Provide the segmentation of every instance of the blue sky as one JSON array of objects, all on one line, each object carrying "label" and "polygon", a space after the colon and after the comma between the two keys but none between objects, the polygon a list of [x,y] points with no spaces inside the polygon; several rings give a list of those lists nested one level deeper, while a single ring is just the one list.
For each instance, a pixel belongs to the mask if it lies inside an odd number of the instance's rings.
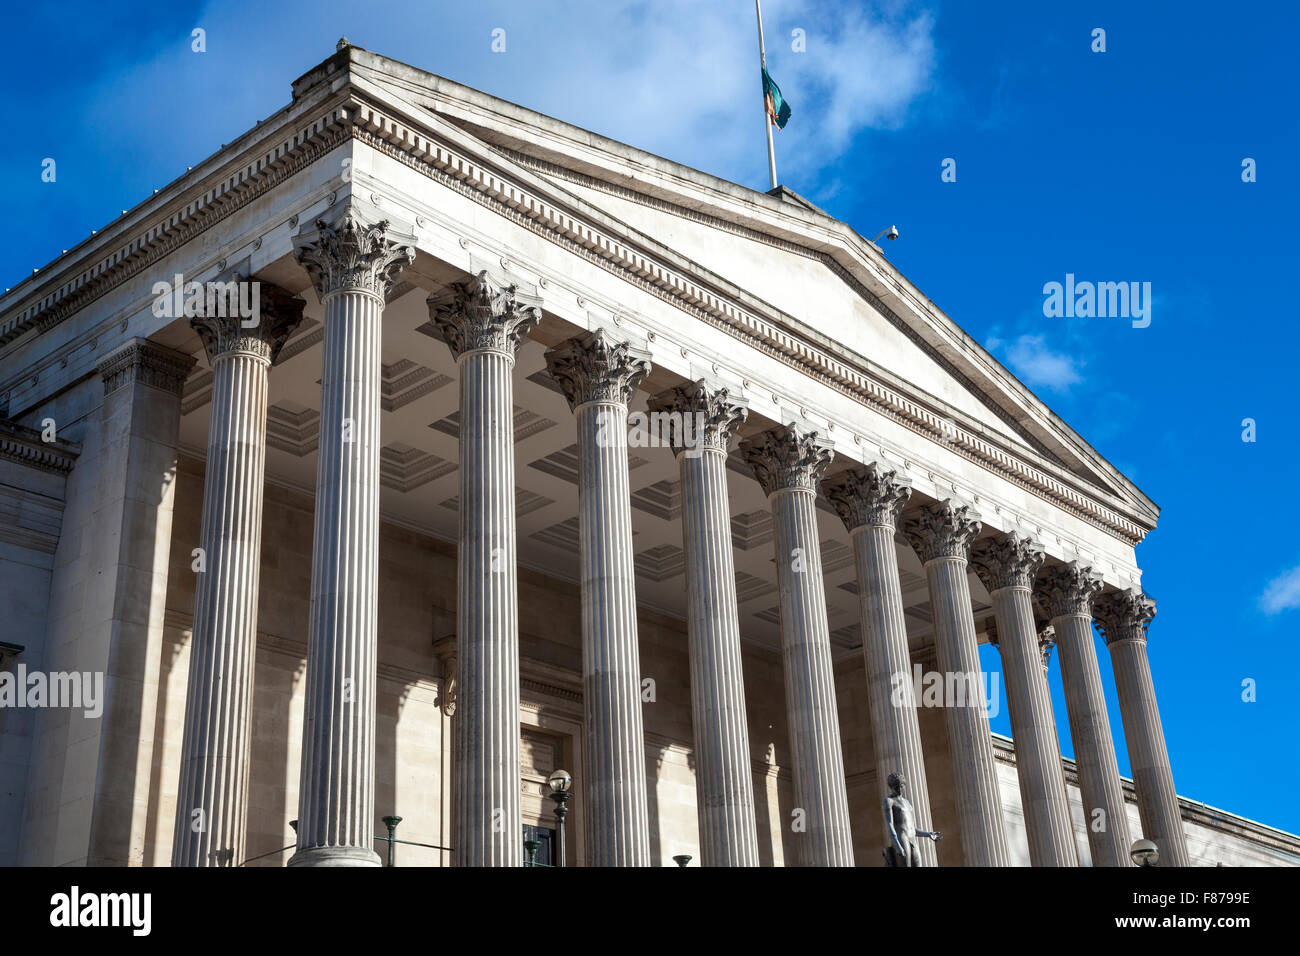
[{"label": "blue sky", "polygon": [[[1292,5],[1181,3],[846,3],[770,0],[765,6],[770,71],[794,109],[790,125],[776,135],[780,180],[869,237],[896,222],[903,236],[885,250],[904,273],[1163,507],[1159,528],[1137,550],[1146,588],[1160,603],[1148,648],[1179,793],[1287,829],[1300,832],[1300,748],[1292,731],[1300,684],[1300,540],[1288,511],[1298,457],[1294,357],[1290,347],[1297,220],[1294,42],[1300,16]],[[767,188],[751,2],[456,2],[135,4],[11,6],[3,76],[18,115],[2,157],[1,287],[13,284],[288,102],[290,81],[333,52],[338,37],[745,185]],[[1044,318],[1042,286],[1069,273],[1090,280],[1151,282],[1154,300],[1148,329],[1114,318]],[[1071,751],[1056,667],[1052,676],[1063,749]],[[1114,693],[1109,705],[1122,773],[1128,769]],[[192,29],[206,30],[206,53],[191,52]],[[957,182],[941,182],[943,159],[956,159]],[[57,161],[56,183],[39,179],[46,156]],[[1093,29],[1106,30],[1106,52],[1091,52]],[[1257,442],[1242,442],[1244,418],[1257,422]],[[1257,162],[1257,182],[1241,181],[1246,157]],[[505,53],[491,52],[495,28],[505,29]],[[1256,681],[1256,702],[1241,700],[1245,679]],[[791,49],[796,28],[807,36],[804,53]],[[993,729],[1009,734],[1005,706]],[[1108,688],[1110,659],[1097,646]]]}]

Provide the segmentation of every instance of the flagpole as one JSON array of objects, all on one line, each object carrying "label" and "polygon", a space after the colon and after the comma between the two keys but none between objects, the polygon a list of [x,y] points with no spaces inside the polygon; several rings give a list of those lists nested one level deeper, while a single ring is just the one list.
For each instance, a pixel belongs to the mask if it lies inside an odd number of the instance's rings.
[{"label": "flagpole", "polygon": [[[771,188],[776,189],[778,184],[774,154],[774,148],[771,122],[766,109],[766,90],[764,86],[764,123],[766,136],[769,165]],[[765,51],[760,0],[755,0],[761,68],[764,72],[766,68]]]}]

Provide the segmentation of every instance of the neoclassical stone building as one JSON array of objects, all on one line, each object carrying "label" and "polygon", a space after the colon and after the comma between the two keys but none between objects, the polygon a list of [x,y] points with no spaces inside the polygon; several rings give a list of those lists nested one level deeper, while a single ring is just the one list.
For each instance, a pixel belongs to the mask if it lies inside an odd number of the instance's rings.
[{"label": "neoclassical stone building", "polygon": [[[0,709],[0,864],[374,865],[382,816],[401,815],[399,863],[520,865],[524,833],[554,839],[546,777],[562,766],[575,780],[566,844],[569,865],[667,865],[684,853],[705,865],[882,865],[885,778],[901,773],[921,827],[945,834],[920,846],[925,865],[1127,865],[1134,840],[1155,840],[1164,864],[1300,862],[1297,838],[1177,796],[1145,649],[1155,605],[1143,592],[1134,550],[1157,520],[1157,506],[902,276],[872,243],[785,188],[758,194],[341,42],[336,53],[293,83],[291,103],[10,291],[0,302],[0,585],[4,672],[104,675],[102,714],[67,706]],[[991,734],[986,709],[951,694],[992,668],[1004,679],[1015,742]],[[1114,676],[1134,781],[1120,778],[1102,683]],[[258,295],[250,315],[229,315],[217,283]],[[939,701],[910,692],[915,666],[948,684]],[[1056,718],[1068,719],[1077,760],[1061,759]],[[1062,681],[1069,714],[1053,715],[1048,681]]]}]

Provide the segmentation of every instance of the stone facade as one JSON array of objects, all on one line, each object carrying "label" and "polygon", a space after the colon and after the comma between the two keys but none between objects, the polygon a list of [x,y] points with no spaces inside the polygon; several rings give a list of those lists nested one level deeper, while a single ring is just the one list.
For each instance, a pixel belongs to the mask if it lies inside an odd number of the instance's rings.
[{"label": "stone facade", "polygon": [[[885,778],[904,774],[921,828],[944,832],[920,851],[922,865],[1127,865],[1130,839],[1154,838],[1168,863],[1300,863],[1298,839],[1177,797],[1146,646],[1154,605],[1142,591],[1135,549],[1159,516],[1157,507],[905,280],[874,245],[785,189],[756,194],[345,44],[294,84],[291,105],[10,292],[0,310],[0,669],[103,677],[102,706],[0,710],[0,865],[377,865],[384,816],[400,815],[401,865],[519,865],[524,836],[555,829],[546,778],[564,768],[575,781],[564,847],[568,865],[668,865],[684,854],[705,865],[882,865]],[[1017,741],[994,737],[979,708],[904,694],[914,668],[980,680],[980,643],[999,644]],[[169,309],[172,280],[261,289],[261,314],[244,317]],[[1113,669],[1135,782],[1119,777],[1101,679]],[[1078,762],[1060,760],[1047,682],[1063,681]],[[1059,651],[1044,669],[1039,642],[1049,624]]]}]

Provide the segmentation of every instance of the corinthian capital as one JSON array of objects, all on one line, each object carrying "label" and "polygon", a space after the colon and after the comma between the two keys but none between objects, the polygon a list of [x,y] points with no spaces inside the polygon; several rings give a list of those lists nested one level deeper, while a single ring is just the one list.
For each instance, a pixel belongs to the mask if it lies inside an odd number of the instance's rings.
[{"label": "corinthian capital", "polygon": [[740,449],[745,459],[752,469],[765,495],[770,495],[779,490],[792,489],[816,491],[820,480],[834,456],[833,445],[813,431],[800,432],[791,425],[773,428],[741,442]]},{"label": "corinthian capital", "polygon": [[350,207],[334,224],[317,218],[314,231],[301,234],[296,239],[295,258],[308,272],[321,299],[340,291],[359,291],[385,298],[402,269],[414,261],[415,251],[413,246],[390,235],[390,223],[386,220],[366,225]]},{"label": "corinthian capital", "polygon": [[1048,672],[1050,652],[1055,645],[1055,632],[1054,627],[1050,624],[1046,624],[1038,635],[1038,642],[1044,673]]},{"label": "corinthian capital", "polygon": [[1126,640],[1145,642],[1147,629],[1156,612],[1156,603],[1139,589],[1129,589],[1121,591],[1110,592],[1098,598],[1095,603],[1094,615],[1096,627],[1106,641],[1107,645]]},{"label": "corinthian capital", "polygon": [[1102,589],[1101,578],[1091,568],[1076,561],[1063,565],[1057,565],[1045,568],[1039,572],[1036,583],[1035,599],[1044,615],[1050,619],[1070,615],[1092,616],[1092,600]]},{"label": "corinthian capital", "polygon": [[861,526],[883,526],[894,529],[911,492],[911,482],[892,465],[881,461],[872,461],[859,468],[852,468],[825,479],[822,483],[822,490],[839,515],[850,532]]},{"label": "corinthian capital", "polygon": [[245,319],[236,310],[222,309],[230,315],[203,315],[191,317],[190,323],[201,339],[210,364],[220,356],[232,353],[242,353],[262,358],[273,365],[283,345],[301,322],[305,305],[304,300],[275,285],[235,276],[231,282],[251,282],[253,289],[251,297],[253,315]]},{"label": "corinthian capital", "polygon": [[1031,589],[1037,572],[1045,560],[1045,553],[1039,543],[1025,535],[1012,531],[980,542],[973,548],[971,562],[978,576],[990,594],[1003,588],[1016,587]]},{"label": "corinthian capital", "polygon": [[953,557],[968,561],[972,542],[982,527],[979,514],[973,507],[951,498],[923,507],[904,521],[902,530],[923,564],[938,558]]},{"label": "corinthian capital", "polygon": [[547,352],[545,356],[549,373],[563,391],[572,409],[584,404],[595,402],[627,405],[639,384],[650,371],[649,353],[626,342],[611,342],[602,328],[567,339]]},{"label": "corinthian capital", "polygon": [[541,320],[540,300],[537,296],[520,292],[517,286],[500,284],[491,279],[486,271],[481,271],[467,282],[452,283],[445,292],[428,297],[427,303],[431,320],[442,334],[455,359],[468,352],[485,350],[504,352],[514,357],[523,342]]},{"label": "corinthian capital", "polygon": [[648,408],[651,413],[671,416],[668,432],[675,453],[707,449],[726,452],[737,428],[746,420],[748,412],[747,402],[733,395],[727,387],[711,387],[702,379],[660,392],[649,399]]}]

